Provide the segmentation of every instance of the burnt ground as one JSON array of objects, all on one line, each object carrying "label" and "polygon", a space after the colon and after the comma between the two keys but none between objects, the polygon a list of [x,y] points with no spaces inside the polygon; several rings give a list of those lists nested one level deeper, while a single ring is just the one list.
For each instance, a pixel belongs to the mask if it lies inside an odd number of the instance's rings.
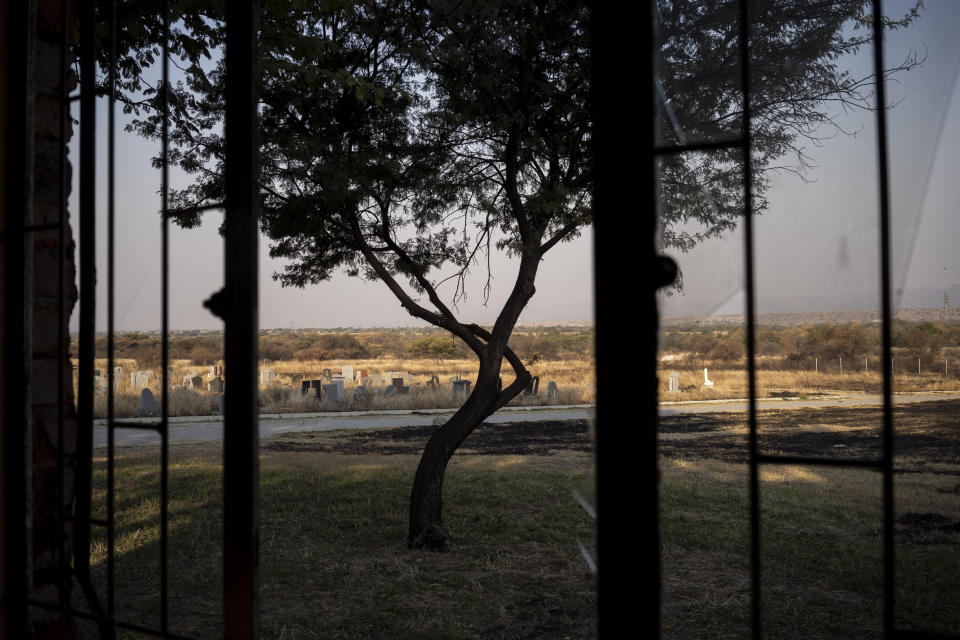
[{"label": "burnt ground", "polygon": [[[760,451],[769,454],[842,458],[879,458],[882,450],[882,409],[873,407],[823,407],[795,409],[764,409],[757,412]],[[894,407],[896,465],[901,472],[922,471],[930,472],[929,465],[960,463],[960,400],[906,404]],[[661,417],[659,455],[669,458],[706,458],[744,464],[748,459],[747,412],[718,412]],[[472,433],[459,451],[460,455],[547,455],[561,451],[590,452],[592,447],[586,420],[483,423]],[[437,426],[424,426],[329,432],[307,432],[283,435],[264,442],[264,449],[277,451],[391,455],[418,455]],[[643,428],[636,425],[628,425],[624,420],[624,428]],[[954,475],[958,471],[940,470]]]},{"label": "burnt ground", "polygon": [[[589,452],[592,448],[586,419],[497,423],[484,423],[473,432],[458,451],[459,455],[547,455],[559,451]],[[277,451],[300,452],[323,452],[355,455],[374,454],[381,455],[420,454],[436,426],[373,429],[357,431],[315,432],[287,434],[265,442],[262,448]]]},{"label": "burnt ground", "polygon": [[[877,407],[824,407],[785,410],[765,409],[757,412],[759,451],[764,454],[852,459],[879,459],[882,452],[882,410]],[[894,405],[894,449],[898,472],[929,471],[930,464],[957,464],[960,460],[960,401],[951,400]],[[708,458],[744,464],[748,459],[747,412],[665,416],[660,421],[660,454],[667,457]]]}]

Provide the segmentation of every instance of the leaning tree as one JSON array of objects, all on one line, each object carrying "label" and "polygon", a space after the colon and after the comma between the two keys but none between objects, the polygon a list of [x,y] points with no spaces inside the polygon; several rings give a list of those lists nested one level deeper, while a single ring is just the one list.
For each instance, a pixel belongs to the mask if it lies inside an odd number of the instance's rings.
[{"label": "leaning tree", "polygon": [[[478,425],[525,390],[531,375],[509,344],[512,331],[534,291],[538,267],[551,248],[578,235],[593,220],[592,185],[589,12],[585,2],[570,0],[487,1],[397,0],[316,3],[293,0],[265,1],[259,42],[262,79],[260,98],[261,223],[273,256],[290,260],[277,278],[284,285],[303,287],[325,281],[338,271],[382,282],[412,316],[450,332],[477,354],[478,368],[473,392],[449,420],[433,433],[422,454],[411,492],[408,542],[411,547],[445,548],[450,538],[442,519],[442,483],[450,457]],[[870,41],[855,28],[865,25],[865,2],[769,2],[757,2],[750,45],[756,59],[753,103],[755,190],[762,196],[769,172],[786,167],[802,171],[807,163],[800,144],[831,124],[830,103],[868,108],[871,77],[851,77],[835,60]],[[739,53],[736,0],[657,0],[661,59],[657,76],[664,141],[723,138],[737,132],[742,105],[736,83],[726,82]],[[224,40],[218,14],[200,2],[177,3],[171,49],[182,68],[183,81],[170,88],[172,161],[196,178],[187,188],[171,194],[181,225],[196,225],[204,206],[223,201],[223,139],[217,128],[222,119],[224,68],[204,58]],[[662,245],[686,250],[702,239],[732,229],[743,214],[740,163],[731,151],[670,156],[660,167]],[[157,18],[139,13],[120,41],[123,102],[136,117],[131,128],[148,137],[159,136],[159,91],[141,73],[157,57]],[[517,275],[492,327],[482,327],[458,315],[468,271],[498,249],[515,258]],[[647,60],[625,60],[624,100],[630,100],[630,68]],[[677,230],[692,219],[704,225],[700,235]],[[505,361],[514,372],[506,387],[500,373]],[[453,295],[442,296],[439,285],[452,279]],[[624,149],[624,162],[646,150]],[[795,164],[776,164],[792,152]],[[906,25],[913,15],[889,25]]]}]

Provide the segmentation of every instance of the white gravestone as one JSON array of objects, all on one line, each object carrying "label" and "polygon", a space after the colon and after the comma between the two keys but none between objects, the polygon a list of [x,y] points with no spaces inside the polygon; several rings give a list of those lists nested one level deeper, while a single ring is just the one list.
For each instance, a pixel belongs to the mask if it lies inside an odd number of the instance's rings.
[{"label": "white gravestone", "polygon": [[703,386],[706,388],[710,388],[714,387],[714,382],[709,379],[708,374],[708,369],[704,367],[704,382]]},{"label": "white gravestone", "polygon": [[669,380],[669,386],[668,391],[672,393],[679,392],[679,373],[675,371],[670,373]]}]

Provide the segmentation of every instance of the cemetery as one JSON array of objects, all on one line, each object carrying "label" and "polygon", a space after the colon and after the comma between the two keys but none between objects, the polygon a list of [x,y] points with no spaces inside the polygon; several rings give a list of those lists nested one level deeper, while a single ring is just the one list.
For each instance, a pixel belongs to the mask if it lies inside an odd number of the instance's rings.
[{"label": "cemetery", "polygon": [[[456,408],[470,395],[476,376],[476,360],[469,357],[449,357],[440,362],[432,358],[414,357],[398,329],[369,332],[367,339],[386,355],[370,358],[370,350],[360,349],[351,341],[338,339],[337,344],[346,344],[348,348],[287,360],[262,358],[259,364],[260,407],[263,413],[299,413],[362,410],[403,410]],[[179,357],[193,355],[179,346],[176,335],[171,339],[169,416],[215,415],[219,412],[220,398],[229,384],[229,372],[224,370],[222,361],[202,351],[199,358]],[[553,351],[559,358],[541,359],[528,367],[534,377],[530,385],[512,404],[527,405],[568,405],[589,404],[594,401],[594,379],[592,355],[580,342],[576,351]],[[121,337],[114,374],[115,416],[128,417],[153,415],[151,401],[143,402],[144,390],[148,390],[153,402],[160,403],[165,381],[157,363],[141,351],[121,348],[125,343]],[[265,343],[261,355],[285,355],[276,344],[281,340],[301,340],[302,332],[271,332],[264,336]],[[95,399],[95,417],[106,417],[107,375],[99,376]],[[505,365],[502,385],[512,383],[512,370]],[[95,362],[101,373],[106,373],[106,359],[97,358]],[[196,340],[192,335],[189,343],[195,350]],[[139,355],[141,359],[131,358],[126,355]]]},{"label": "cemetery", "polygon": [[[397,329],[371,330],[270,330],[261,333],[259,376],[261,411],[272,413],[324,411],[454,408],[464,401],[474,383],[477,360],[461,345],[441,358],[424,356],[423,342],[438,332]],[[881,385],[876,329],[871,322],[793,326],[759,326],[757,334],[758,398],[813,397],[848,392],[878,393]],[[663,327],[660,357],[660,398],[667,402],[745,398],[747,393],[742,324],[702,325],[688,323]],[[591,329],[580,327],[542,327],[517,330],[514,347],[534,378],[514,404],[590,404],[596,399]],[[894,343],[894,391],[960,391],[960,324],[900,321]],[[218,400],[230,378],[218,354],[223,337],[213,331],[171,335],[170,415],[211,415],[217,412]],[[158,400],[162,390],[156,335],[142,334],[118,335],[114,383],[117,416],[134,416],[142,410],[141,391],[148,388]],[[96,416],[106,416],[107,361],[96,359]],[[510,384],[512,371],[505,364],[503,384]]]}]

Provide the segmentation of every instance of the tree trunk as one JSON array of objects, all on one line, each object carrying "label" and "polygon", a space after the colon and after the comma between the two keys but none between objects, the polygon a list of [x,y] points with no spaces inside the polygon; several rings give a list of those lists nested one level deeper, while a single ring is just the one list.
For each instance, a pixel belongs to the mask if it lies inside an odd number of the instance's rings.
[{"label": "tree trunk", "polygon": [[462,407],[442,426],[431,436],[425,448],[416,472],[410,502],[408,546],[412,548],[424,548],[441,551],[446,550],[451,538],[442,521],[442,493],[445,470],[452,455],[472,431],[493,413],[498,396],[498,375],[483,372],[485,368],[481,362],[481,372],[476,386]]}]

